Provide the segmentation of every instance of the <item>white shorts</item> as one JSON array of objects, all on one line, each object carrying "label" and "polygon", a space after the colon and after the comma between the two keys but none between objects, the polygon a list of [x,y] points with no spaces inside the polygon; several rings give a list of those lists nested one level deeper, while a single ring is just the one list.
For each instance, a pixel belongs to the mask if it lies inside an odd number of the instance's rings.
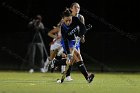
[{"label": "white shorts", "polygon": [[61,43],[55,42],[52,44],[51,43],[50,50],[54,50],[58,49],[62,47]]}]

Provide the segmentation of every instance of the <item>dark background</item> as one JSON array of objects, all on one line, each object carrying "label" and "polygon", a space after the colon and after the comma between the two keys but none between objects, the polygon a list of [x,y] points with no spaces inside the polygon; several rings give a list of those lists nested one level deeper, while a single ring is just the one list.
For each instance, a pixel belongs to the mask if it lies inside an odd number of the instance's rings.
[{"label": "dark background", "polygon": [[30,20],[37,14],[41,14],[43,17],[43,22],[46,28],[46,34],[43,36],[46,47],[49,53],[49,47],[48,45],[51,40],[51,38],[46,35],[48,30],[52,29],[52,26],[56,25],[59,21],[61,17],[60,16],[65,7],[69,7],[73,2],[77,2],[81,5],[81,9],[80,13],[85,17],[86,26],[88,24],[92,24],[93,28],[86,33],[86,42],[83,44],[81,44],[81,53],[84,59],[87,66],[91,67],[91,70],[100,71],[140,71],[140,52],[139,39],[140,35],[139,24],[140,20],[139,19],[140,5],[137,0],[98,0],[1,0],[0,11],[1,11],[0,16],[0,24],[1,22],[0,31],[0,69],[5,69],[3,70],[9,69],[13,70],[14,69],[18,69],[22,70],[28,66],[28,63],[24,60],[26,56],[27,52],[28,46],[32,39],[31,35],[27,29],[27,25]]}]

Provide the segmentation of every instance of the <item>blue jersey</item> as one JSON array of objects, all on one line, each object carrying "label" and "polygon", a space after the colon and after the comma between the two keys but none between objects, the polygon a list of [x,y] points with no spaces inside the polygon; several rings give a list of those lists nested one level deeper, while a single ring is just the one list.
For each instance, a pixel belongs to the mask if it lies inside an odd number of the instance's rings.
[{"label": "blue jersey", "polygon": [[[73,48],[75,44],[75,40],[70,40],[68,43],[68,47],[71,48]],[[64,41],[62,38],[61,43],[63,48],[65,52],[67,52]],[[79,40],[75,48],[78,50],[80,47],[80,42]]]}]

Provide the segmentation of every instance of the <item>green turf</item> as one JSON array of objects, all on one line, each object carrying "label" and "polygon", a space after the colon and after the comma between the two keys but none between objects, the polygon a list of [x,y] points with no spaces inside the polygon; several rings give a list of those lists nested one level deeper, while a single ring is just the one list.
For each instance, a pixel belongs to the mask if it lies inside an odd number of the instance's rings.
[{"label": "green turf", "polygon": [[0,93],[140,93],[140,73],[94,73],[96,74],[95,78],[93,82],[89,84],[87,82],[84,78],[81,73],[73,72],[72,71],[71,75],[74,80],[70,82],[63,81],[65,82],[61,84],[57,84],[56,81],[56,79],[61,77],[61,74],[57,72],[58,73],[31,73],[33,74],[26,72],[0,72]]}]

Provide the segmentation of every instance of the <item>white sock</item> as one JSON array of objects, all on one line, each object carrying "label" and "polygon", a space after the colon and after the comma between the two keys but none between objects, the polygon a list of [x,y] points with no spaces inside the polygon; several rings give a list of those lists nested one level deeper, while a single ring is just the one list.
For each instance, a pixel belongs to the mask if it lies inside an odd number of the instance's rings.
[{"label": "white sock", "polygon": [[48,57],[44,64],[44,69],[48,68],[50,63],[52,62],[49,60],[49,59]]},{"label": "white sock", "polygon": [[61,67],[61,72],[62,74],[65,70],[65,67],[67,66],[63,65]]}]

